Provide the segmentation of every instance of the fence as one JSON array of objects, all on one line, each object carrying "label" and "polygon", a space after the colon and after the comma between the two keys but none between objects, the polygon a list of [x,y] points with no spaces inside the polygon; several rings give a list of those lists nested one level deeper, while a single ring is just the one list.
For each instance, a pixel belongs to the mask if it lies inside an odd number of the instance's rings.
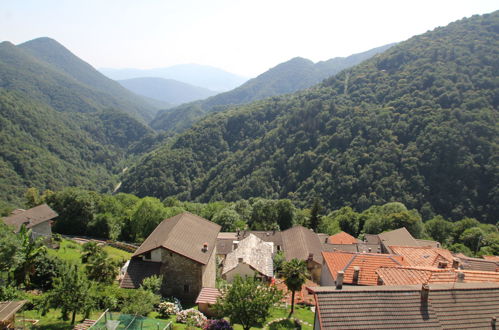
[{"label": "fence", "polygon": [[107,330],[124,329],[131,330],[146,329],[151,330],[155,329],[160,330],[172,329],[172,323],[164,320],[152,319],[141,316],[117,313],[106,311],[101,316],[96,322],[90,329],[95,330]]}]

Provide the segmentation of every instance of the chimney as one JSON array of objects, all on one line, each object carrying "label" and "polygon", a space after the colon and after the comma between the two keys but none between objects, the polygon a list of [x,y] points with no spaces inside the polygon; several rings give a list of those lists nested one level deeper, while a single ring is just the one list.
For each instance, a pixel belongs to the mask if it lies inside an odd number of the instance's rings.
[{"label": "chimney", "polygon": [[422,285],[421,292],[421,302],[426,303],[428,302],[428,300],[430,288],[427,282]]},{"label": "chimney", "polygon": [[452,267],[454,269],[458,269],[459,267],[459,263],[460,263],[458,258],[453,258]]},{"label": "chimney", "polygon": [[353,283],[356,284],[358,283],[360,272],[360,267],[358,266],[354,266],[353,279]]},{"label": "chimney", "polygon": [[438,266],[438,268],[443,269],[447,268],[448,263],[445,261],[439,261]]},{"label": "chimney", "polygon": [[313,261],[313,258],[314,254],[313,253],[309,253],[309,255],[307,261],[310,261],[308,262]]},{"label": "chimney", "polygon": [[339,271],[337,272],[336,283],[336,288],[337,290],[341,290],[342,288],[344,277],[344,273],[343,271]]},{"label": "chimney", "polygon": [[371,247],[369,247],[368,250],[369,253],[373,252],[372,251]]},{"label": "chimney", "polygon": [[464,283],[465,275],[463,272],[459,271],[458,273],[457,271],[457,282],[460,283]]},{"label": "chimney", "polygon": [[238,259],[238,263],[243,263],[243,258],[241,257],[239,258]]},{"label": "chimney", "polygon": [[207,252],[208,250],[208,243],[206,242],[204,243],[203,244],[203,249],[202,250],[203,252]]},{"label": "chimney", "polygon": [[378,286],[383,285],[384,285],[383,279],[378,275],[377,284]]},{"label": "chimney", "polygon": [[492,330],[496,330],[497,318],[496,316],[493,316],[491,320],[491,328]]}]

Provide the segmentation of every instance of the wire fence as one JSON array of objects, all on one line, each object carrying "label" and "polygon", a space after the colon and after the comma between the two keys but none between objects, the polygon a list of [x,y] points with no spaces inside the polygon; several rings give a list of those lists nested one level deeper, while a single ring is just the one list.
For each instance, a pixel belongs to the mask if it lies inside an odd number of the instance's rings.
[{"label": "wire fence", "polygon": [[141,316],[105,311],[101,316],[96,322],[90,329],[95,330],[106,330],[125,329],[129,330],[148,329],[152,330],[153,329],[161,330],[172,329],[172,323],[168,321],[155,319],[151,319],[146,317]]}]

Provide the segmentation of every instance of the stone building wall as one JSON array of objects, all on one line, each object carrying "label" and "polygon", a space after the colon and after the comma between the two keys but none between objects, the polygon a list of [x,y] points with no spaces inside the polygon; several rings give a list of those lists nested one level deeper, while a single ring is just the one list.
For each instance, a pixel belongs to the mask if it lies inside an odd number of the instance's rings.
[{"label": "stone building wall", "polygon": [[203,265],[183,256],[165,249],[162,249],[162,257],[161,274],[163,274],[163,281],[161,290],[162,296],[173,296],[179,298],[183,302],[194,302],[202,288],[202,271]]}]

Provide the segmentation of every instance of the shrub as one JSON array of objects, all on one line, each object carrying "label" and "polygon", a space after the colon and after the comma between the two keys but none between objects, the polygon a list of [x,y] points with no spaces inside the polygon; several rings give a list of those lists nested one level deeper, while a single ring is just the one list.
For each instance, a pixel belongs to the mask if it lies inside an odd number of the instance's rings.
[{"label": "shrub", "polygon": [[205,324],[203,328],[205,330],[232,330],[233,328],[226,319],[217,319],[215,320],[208,320]]},{"label": "shrub", "polygon": [[167,318],[171,315],[174,315],[180,312],[180,310],[176,304],[172,302],[166,301],[165,302],[161,302],[158,307],[157,310],[161,317]]},{"label": "shrub", "polygon": [[198,327],[203,327],[204,324],[207,320],[207,318],[199,311],[195,309],[188,309],[177,313],[176,318],[177,322]]},{"label": "shrub", "polygon": [[270,330],[291,329],[300,329],[302,328],[300,323],[294,319],[290,318],[292,319],[281,319],[275,320],[269,323],[268,325],[268,329]]}]

